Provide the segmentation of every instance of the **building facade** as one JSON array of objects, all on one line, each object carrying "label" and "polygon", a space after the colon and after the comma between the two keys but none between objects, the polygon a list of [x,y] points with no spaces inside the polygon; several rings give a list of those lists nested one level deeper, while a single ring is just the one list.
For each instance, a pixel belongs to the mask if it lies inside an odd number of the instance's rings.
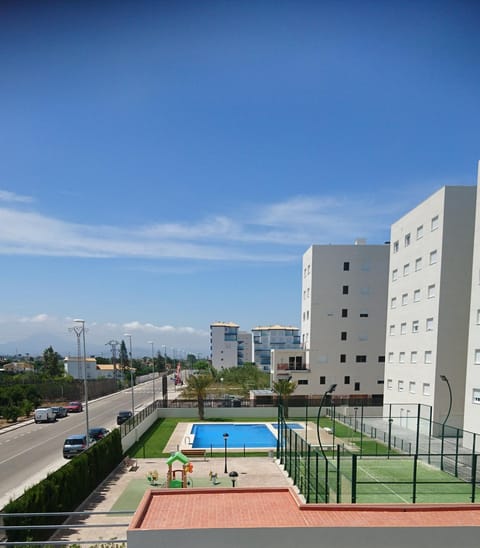
[{"label": "building facade", "polygon": [[[476,214],[474,234],[473,262],[472,271],[471,295],[469,321],[469,336],[467,350],[467,360],[464,413],[464,429],[468,432],[474,432],[480,435],[480,162],[479,165],[476,202]],[[473,448],[473,436],[464,433],[463,442],[467,447]]]},{"label": "building facade", "polygon": [[238,341],[239,325],[231,322],[215,322],[210,325],[210,347],[212,366],[216,369],[238,367],[239,342]]},{"label": "building facade", "polygon": [[393,406],[395,415],[408,424],[408,415],[422,404],[436,422],[442,422],[447,416],[449,405],[448,387],[441,377],[448,379],[454,395],[449,424],[462,426],[464,403],[468,322],[469,316],[476,187],[452,187],[441,189],[392,225],[391,232],[387,325],[384,403],[384,415],[389,415]]},{"label": "building facade", "polygon": [[243,365],[247,362],[253,362],[253,354],[252,333],[243,331],[238,331],[238,359],[237,361],[239,366]]},{"label": "building facade", "polygon": [[354,245],[312,245],[303,256],[302,301],[302,346],[305,351],[305,358],[299,370],[293,372],[291,379],[299,383],[295,394],[322,394],[332,384],[337,384],[335,394],[356,397],[376,396],[381,398],[383,391],[385,335],[389,249],[387,245],[366,245],[362,239]]},{"label": "building facade", "polygon": [[259,326],[252,329],[253,339],[253,355],[254,361],[258,368],[266,372],[271,372],[271,350],[301,349],[301,341],[299,328],[291,326],[273,325],[271,326]]}]

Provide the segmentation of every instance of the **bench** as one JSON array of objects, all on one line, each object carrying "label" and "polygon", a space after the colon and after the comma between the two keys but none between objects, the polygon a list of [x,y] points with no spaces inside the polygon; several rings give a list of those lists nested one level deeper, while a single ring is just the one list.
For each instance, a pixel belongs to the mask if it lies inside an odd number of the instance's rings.
[{"label": "bench", "polygon": [[124,464],[128,471],[134,471],[138,469],[138,466],[137,459],[134,459],[127,456],[124,460]]},{"label": "bench", "polygon": [[323,430],[329,434],[333,433],[332,432],[332,429],[328,427],[324,427]]},{"label": "bench", "polygon": [[185,449],[181,450],[181,452],[184,456],[189,457],[203,457],[203,460],[206,460],[206,449],[195,449],[191,448],[189,449]]}]

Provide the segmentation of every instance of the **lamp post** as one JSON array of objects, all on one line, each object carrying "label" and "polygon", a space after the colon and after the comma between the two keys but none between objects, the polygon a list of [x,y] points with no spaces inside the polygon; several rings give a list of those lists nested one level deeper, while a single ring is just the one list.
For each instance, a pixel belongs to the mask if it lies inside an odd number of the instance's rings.
[{"label": "lamp post", "polygon": [[441,452],[441,469],[443,472],[444,445],[444,441],[445,427],[450,415],[451,410],[452,406],[452,391],[451,386],[448,379],[445,375],[440,375],[440,379],[446,383],[449,391],[449,405],[448,409],[447,414],[442,424],[442,429]]},{"label": "lamp post", "polygon": [[326,456],[322,445],[320,433],[320,427],[319,423],[320,423],[321,410],[325,400],[326,396],[334,392],[337,385],[338,384],[332,384],[326,392],[324,393],[318,410],[316,426],[317,430],[317,434],[320,450],[325,460]]},{"label": "lamp post", "polygon": [[168,371],[167,362],[167,354],[166,350],[167,346],[166,345],[162,345],[162,346],[164,350],[164,363],[165,371],[169,372]]},{"label": "lamp post", "polygon": [[225,462],[224,465],[224,473],[226,474],[228,473],[227,464],[227,443],[229,435],[228,433],[224,433],[223,435],[225,447],[224,454],[224,458]]},{"label": "lamp post", "polygon": [[89,433],[89,423],[88,400],[88,389],[87,374],[86,367],[87,369],[86,355],[85,332],[85,320],[81,319],[74,319],[72,322],[81,324],[81,326],[75,326],[71,328],[77,337],[78,363],[80,363],[80,337],[83,336],[83,371],[84,391],[85,407],[86,429],[86,443],[88,448],[90,444],[89,441],[90,440]]},{"label": "lamp post", "polygon": [[154,347],[154,342],[152,341],[148,341],[149,344],[151,344],[152,352],[152,375],[153,377],[152,382],[153,400],[153,404],[155,404],[155,366]]},{"label": "lamp post", "polygon": [[129,343],[130,365],[130,372],[131,390],[132,410],[132,414],[134,417],[135,413],[135,404],[134,393],[133,372],[133,368],[132,347],[132,338],[131,334],[125,333],[124,336],[125,337],[129,338]]}]

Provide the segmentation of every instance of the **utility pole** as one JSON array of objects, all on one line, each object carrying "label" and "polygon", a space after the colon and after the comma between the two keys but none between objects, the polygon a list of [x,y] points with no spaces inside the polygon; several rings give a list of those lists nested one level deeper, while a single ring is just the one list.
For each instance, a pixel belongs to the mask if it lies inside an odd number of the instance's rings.
[{"label": "utility pole", "polygon": [[118,341],[114,340],[111,340],[105,344],[111,347],[112,360],[113,368],[113,373],[115,381],[118,385],[117,373],[117,369],[116,365],[117,359],[117,353],[116,355],[117,348],[120,344]]}]

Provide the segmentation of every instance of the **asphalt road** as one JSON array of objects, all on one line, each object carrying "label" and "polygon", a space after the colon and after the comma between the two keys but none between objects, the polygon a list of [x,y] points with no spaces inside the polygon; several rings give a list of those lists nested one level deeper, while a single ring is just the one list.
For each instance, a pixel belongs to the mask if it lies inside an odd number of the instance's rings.
[{"label": "asphalt road", "polygon": [[[63,456],[62,450],[64,441],[71,434],[83,434],[86,430],[86,410],[80,413],[70,414],[66,417],[58,420],[54,423],[36,424],[32,421],[18,427],[5,429],[0,432],[0,510],[11,499],[16,498],[22,494],[26,488],[36,484],[48,474],[68,462]],[[132,405],[131,390],[128,389],[88,403],[89,427],[101,426],[110,429],[116,428],[116,417],[119,410],[130,410]],[[134,395],[136,413],[153,401],[152,383],[148,382],[135,387]],[[176,394],[173,388],[169,386],[169,399],[174,399]],[[160,397],[160,383],[156,382],[156,398]]]}]

